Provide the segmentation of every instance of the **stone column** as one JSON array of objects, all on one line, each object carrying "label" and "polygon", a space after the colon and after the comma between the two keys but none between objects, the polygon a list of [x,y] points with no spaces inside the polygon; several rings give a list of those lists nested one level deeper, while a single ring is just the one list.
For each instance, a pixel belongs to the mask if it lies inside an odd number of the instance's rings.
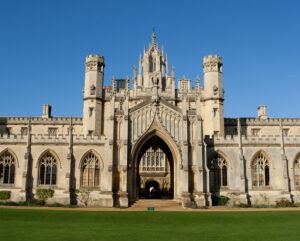
[{"label": "stone column", "polygon": [[203,147],[202,143],[203,143],[202,137],[203,139],[202,128],[202,120],[200,115],[197,115],[196,124],[196,132],[195,134],[196,138],[195,142],[196,154],[196,159],[194,163],[195,163],[194,174],[196,177],[196,183],[194,189],[194,197],[195,201],[198,206],[205,206],[206,204],[206,196],[203,183],[204,179],[204,171],[205,171],[203,167],[204,163],[203,156]]},{"label": "stone column", "polygon": [[[119,195],[119,200],[120,206],[124,207],[128,207],[129,204],[128,199],[127,181],[128,177],[127,176],[128,156],[128,128],[129,130],[128,123],[128,117],[129,111],[128,113],[129,108],[128,103],[128,98],[127,96],[124,102],[124,117],[120,120],[123,124],[118,126],[121,127],[119,140],[121,147],[122,145],[121,151],[119,154],[119,165],[120,181],[119,188],[120,186]],[[141,125],[138,126],[141,128]]]},{"label": "stone column", "polygon": [[240,118],[238,118],[237,121],[238,139],[239,157],[240,161],[240,165],[241,181],[242,183],[244,180],[244,190],[247,203],[250,207],[251,204],[251,200],[250,199],[248,182],[247,169],[247,163],[243,153],[243,147],[242,134]]},{"label": "stone column", "polygon": [[24,159],[25,159],[24,164],[24,171],[22,175],[23,178],[22,183],[23,188],[24,186],[25,194],[25,199],[27,200],[31,200],[33,197],[33,181],[32,170],[33,160],[31,152],[31,147],[32,143],[31,136],[32,138],[31,129],[31,117],[29,117],[27,131],[27,142],[26,151]]},{"label": "stone column", "polygon": [[75,159],[73,153],[73,128],[72,119],[71,117],[69,128],[69,148],[67,158],[69,161],[69,173],[66,174],[69,187],[69,200],[71,205],[73,205],[77,204],[75,189],[76,191],[76,186],[75,167]]},{"label": "stone column", "polygon": [[110,116],[107,127],[110,131],[108,132],[109,146],[108,148],[109,152],[109,160],[108,158],[107,163],[105,166],[105,173],[107,174],[105,178],[107,178],[106,185],[104,192],[111,196],[112,200],[114,199],[113,195],[115,195],[116,190],[111,187],[115,187],[115,183],[113,183],[113,177],[116,171],[116,165],[117,165],[116,161],[117,155],[115,154],[116,144],[117,144],[114,139],[115,139],[116,134],[115,119],[115,90],[113,86],[111,94],[110,107]]},{"label": "stone column", "polygon": [[280,134],[281,144],[280,142],[281,150],[281,160],[282,158],[284,169],[283,167],[284,172],[283,175],[284,185],[283,190],[287,195],[288,193],[291,199],[291,202],[293,202],[293,196],[291,192],[291,185],[289,169],[287,155],[286,157],[285,148],[284,137],[282,124],[282,120],[280,120]]},{"label": "stone column", "polygon": [[182,155],[181,174],[181,194],[182,204],[185,205],[189,200],[190,202],[190,195],[188,187],[188,180],[189,176],[188,173],[189,169],[188,162],[188,123],[187,110],[187,106],[186,97],[184,96],[182,105],[183,121],[183,130],[182,143],[183,141],[182,150]]}]

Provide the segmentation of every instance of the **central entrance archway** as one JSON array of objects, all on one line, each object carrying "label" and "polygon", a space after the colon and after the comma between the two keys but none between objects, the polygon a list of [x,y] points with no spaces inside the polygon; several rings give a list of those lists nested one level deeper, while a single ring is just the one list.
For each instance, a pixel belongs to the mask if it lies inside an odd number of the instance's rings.
[{"label": "central entrance archway", "polygon": [[174,199],[174,161],[173,156],[170,149],[166,143],[162,139],[156,135],[154,135],[146,141],[142,143],[137,154],[136,154],[135,183],[134,184],[136,188],[136,199]]}]

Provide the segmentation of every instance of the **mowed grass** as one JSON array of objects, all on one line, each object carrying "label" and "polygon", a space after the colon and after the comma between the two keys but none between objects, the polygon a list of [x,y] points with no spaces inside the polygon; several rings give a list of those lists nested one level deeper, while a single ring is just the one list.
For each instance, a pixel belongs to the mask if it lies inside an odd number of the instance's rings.
[{"label": "mowed grass", "polygon": [[4,209],[0,209],[0,241],[15,241],[19,240],[26,241],[61,241],[94,241],[98,240],[111,241],[109,240],[118,241],[124,240],[129,241],[156,241],[163,240],[170,241],[174,240],[183,241],[193,240],[194,241],[203,241],[207,240],[212,241],[224,240],[233,241],[245,241],[249,240],[254,241],[262,240],[281,241],[300,241],[300,211],[266,212],[150,212],[116,212],[106,211],[102,212],[78,211],[34,210]]}]

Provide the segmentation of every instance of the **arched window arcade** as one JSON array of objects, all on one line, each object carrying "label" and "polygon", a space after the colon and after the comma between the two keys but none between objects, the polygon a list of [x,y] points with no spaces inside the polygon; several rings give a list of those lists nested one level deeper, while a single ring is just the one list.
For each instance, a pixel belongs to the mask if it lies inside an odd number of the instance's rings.
[{"label": "arched window arcade", "polygon": [[215,192],[219,191],[220,188],[225,187],[228,185],[228,175],[227,177],[228,164],[224,157],[221,154],[217,153],[209,162],[209,167],[210,173],[209,171],[210,183],[210,188],[211,192]]},{"label": "arched window arcade", "polygon": [[50,152],[52,151],[47,151],[40,157],[39,164],[39,184],[42,185],[56,185],[57,183],[57,167],[58,161],[56,157]]},{"label": "arched window arcade", "polygon": [[90,151],[84,157],[81,163],[81,187],[86,188],[98,188],[100,183],[100,162],[94,152]]},{"label": "arched window arcade", "polygon": [[269,186],[270,184],[270,164],[268,158],[261,152],[260,152],[256,154],[253,160],[251,165],[252,177],[252,186],[255,187],[260,187]]},{"label": "arched window arcade", "polygon": [[5,150],[5,151],[1,153],[0,158],[0,184],[14,184],[15,174],[15,169],[16,161],[14,157],[10,151],[9,150]]},{"label": "arched window arcade", "polygon": [[300,187],[300,153],[299,153],[296,158],[294,162],[294,182],[296,187]]}]

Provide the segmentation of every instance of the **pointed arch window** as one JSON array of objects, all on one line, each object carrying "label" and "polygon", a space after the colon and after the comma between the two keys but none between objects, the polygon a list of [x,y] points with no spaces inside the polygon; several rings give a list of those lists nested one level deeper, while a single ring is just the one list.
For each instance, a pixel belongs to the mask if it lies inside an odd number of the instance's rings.
[{"label": "pointed arch window", "polygon": [[228,165],[225,159],[219,154],[218,154],[209,162],[210,176],[210,186],[212,191],[217,191],[215,190],[222,188],[220,187],[225,187],[228,185],[227,176]]},{"label": "pointed arch window", "polygon": [[269,161],[265,156],[263,153],[258,153],[255,157],[252,163],[251,169],[252,171],[252,186],[254,187],[258,187],[269,186],[270,182],[270,168]]},{"label": "pointed arch window", "polygon": [[140,170],[140,172],[165,172],[166,170],[166,156],[165,154],[158,146],[154,145],[153,146],[147,149],[147,150],[142,157],[139,168]]},{"label": "pointed arch window", "polygon": [[16,161],[12,154],[8,151],[6,151],[0,155],[0,184],[14,184],[15,172],[15,161]]},{"label": "pointed arch window", "polygon": [[39,184],[42,185],[56,185],[57,181],[57,161],[56,159],[50,151],[48,151],[40,158],[39,167]]},{"label": "pointed arch window", "polygon": [[300,187],[300,155],[299,153],[294,163],[294,177],[295,185],[296,187]]},{"label": "pointed arch window", "polygon": [[85,156],[82,162],[81,169],[81,187],[91,188],[95,188],[99,187],[100,173],[100,164],[98,159],[94,153],[92,152],[91,152]]}]

